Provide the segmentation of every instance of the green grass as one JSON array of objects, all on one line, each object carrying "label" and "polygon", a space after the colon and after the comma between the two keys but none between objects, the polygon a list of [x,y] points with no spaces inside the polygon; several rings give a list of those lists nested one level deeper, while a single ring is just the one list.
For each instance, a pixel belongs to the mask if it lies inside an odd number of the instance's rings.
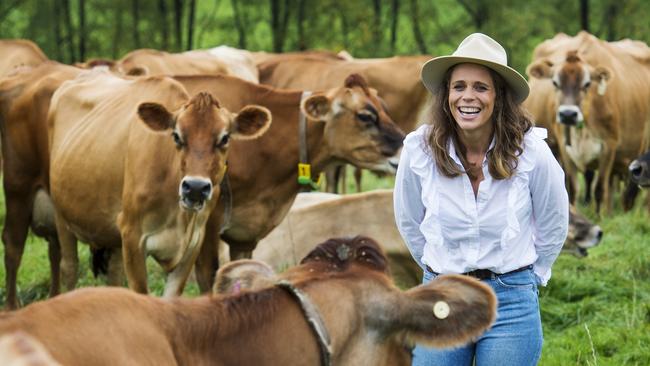
[{"label": "green grass", "polygon": [[[547,287],[540,289],[540,300],[545,341],[540,365],[636,365],[643,366],[650,365],[650,219],[640,198],[634,211],[621,213],[620,208],[610,217],[598,220],[605,233],[602,243],[598,247],[591,249],[587,258],[581,259],[565,255],[560,256],[553,268],[553,276]],[[47,245],[43,240],[30,236],[26,245],[25,253],[19,273],[19,295],[23,305],[46,298],[49,284],[49,263],[47,259]],[[80,243],[80,287],[102,285],[105,279],[95,279],[89,271],[88,247]],[[164,273],[153,260],[148,259],[149,286],[154,294],[160,295],[164,286]],[[394,178],[380,178],[364,171],[363,189],[391,188]],[[4,266],[0,266],[0,306],[4,306]],[[352,170],[348,168],[347,193],[355,192]],[[199,290],[193,282],[186,287],[184,296],[196,296]],[[4,220],[4,196],[0,193],[0,219]],[[593,210],[583,207],[579,208],[594,219]],[[4,246],[0,250],[0,256],[4,257]]]}]

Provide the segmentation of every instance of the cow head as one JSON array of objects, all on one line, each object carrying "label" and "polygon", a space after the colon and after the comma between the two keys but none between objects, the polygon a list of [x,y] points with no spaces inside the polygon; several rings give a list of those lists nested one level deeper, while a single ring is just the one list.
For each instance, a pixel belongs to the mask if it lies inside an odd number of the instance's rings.
[{"label": "cow head", "polygon": [[637,184],[643,188],[647,188],[650,187],[650,150],[644,154],[640,156],[630,163],[629,168],[630,176],[632,181]]},{"label": "cow head", "polygon": [[611,77],[611,71],[604,67],[595,67],[583,61],[576,51],[568,51],[564,61],[558,64],[553,64],[549,59],[542,59],[530,65],[527,70],[528,75],[541,79],[551,79],[556,89],[557,101],[557,122],[571,126],[579,126],[585,119],[585,114],[589,112],[587,104],[597,95],[602,97],[605,93],[608,81]]},{"label": "cow head", "polygon": [[324,147],[334,159],[345,161],[360,167],[382,172],[394,173],[397,165],[397,159],[396,155],[402,146],[404,134],[395,124],[387,113],[375,90],[369,88],[365,80],[359,74],[352,74],[346,79],[343,87],[330,90],[324,93],[317,93],[304,100],[302,106],[302,112],[311,120],[324,122]]},{"label": "cow head", "polygon": [[[288,282],[300,290],[315,305],[331,341],[331,363],[339,365],[367,364],[384,366],[411,365],[410,347],[416,343],[439,347],[449,347],[463,344],[479,335],[492,324],[496,315],[496,299],[490,287],[472,278],[458,275],[442,275],[429,284],[417,286],[405,292],[398,290],[393,284],[388,273],[387,260],[378,243],[368,237],[358,236],[353,238],[334,238],[321,243],[304,258],[299,265],[277,275],[270,274],[268,266],[255,261],[237,261],[219,269],[216,282],[225,284],[225,291],[233,293],[242,290],[241,286],[250,284],[245,291],[257,291],[268,288],[278,281]],[[244,279],[238,283],[236,277],[239,272]],[[252,280],[259,269],[260,280]]]},{"label": "cow head", "polygon": [[569,225],[569,229],[567,238],[562,249],[563,252],[568,253],[580,258],[588,256],[587,250],[598,245],[602,237],[603,232],[599,226],[594,224],[577,211],[575,207],[571,204],[570,208]]},{"label": "cow head", "polygon": [[185,209],[199,211],[211,200],[214,190],[223,178],[230,139],[250,139],[258,137],[268,129],[271,119],[270,113],[266,108],[258,106],[246,106],[236,114],[231,113],[224,108],[208,93],[199,93],[174,113],[170,112],[162,105],[155,103],[141,103],[138,108],[138,115],[145,124],[154,131],[171,131],[170,139],[175,144],[180,161],[181,179],[179,186],[180,206]]}]

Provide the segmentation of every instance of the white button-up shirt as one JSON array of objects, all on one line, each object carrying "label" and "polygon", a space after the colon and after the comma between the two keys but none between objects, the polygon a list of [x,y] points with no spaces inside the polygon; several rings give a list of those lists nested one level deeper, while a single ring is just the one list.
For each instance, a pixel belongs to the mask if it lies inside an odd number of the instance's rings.
[{"label": "white button-up shirt", "polygon": [[[462,273],[478,269],[487,269],[497,273],[504,273],[532,264],[539,283],[545,286],[551,275],[551,267],[559,254],[567,235],[569,210],[567,194],[564,183],[564,173],[545,142],[546,130],[535,127],[524,136],[523,152],[518,158],[518,165],[514,175],[510,179],[496,180],[490,176],[486,158],[482,165],[484,180],[480,182],[476,198],[469,177],[464,173],[453,178],[446,177],[437,170],[435,160],[426,141],[430,126],[425,125],[410,133],[405,139],[397,174],[394,193],[394,207],[397,226],[416,262],[424,269],[427,264],[436,273]],[[452,143],[449,142],[449,154],[463,172],[462,164]]]}]

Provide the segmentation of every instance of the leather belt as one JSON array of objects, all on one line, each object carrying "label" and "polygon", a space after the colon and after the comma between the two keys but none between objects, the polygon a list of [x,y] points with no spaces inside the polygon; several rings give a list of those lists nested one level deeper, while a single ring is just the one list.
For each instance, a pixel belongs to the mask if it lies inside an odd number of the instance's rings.
[{"label": "leather belt", "polygon": [[[479,269],[463,273],[461,274],[468,276],[476,278],[480,280],[492,278],[504,275],[510,274],[527,270],[534,268],[532,265],[528,265],[505,273],[497,273],[487,269]],[[427,271],[435,275],[439,275],[439,273],[435,272],[427,265],[426,268]]]}]

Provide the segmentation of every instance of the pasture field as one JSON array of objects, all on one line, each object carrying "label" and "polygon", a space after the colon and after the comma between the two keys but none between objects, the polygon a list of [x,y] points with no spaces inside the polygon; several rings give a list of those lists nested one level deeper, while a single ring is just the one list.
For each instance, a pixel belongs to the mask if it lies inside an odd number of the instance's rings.
[{"label": "pasture field", "polygon": [[[550,366],[561,365],[632,365],[645,366],[650,365],[650,218],[640,199],[633,211],[624,214],[618,208],[612,217],[598,220],[605,234],[600,245],[590,250],[588,258],[580,259],[567,255],[561,255],[553,269],[553,276],[547,287],[540,289],[540,299],[545,341],[540,365]],[[47,258],[47,245],[40,239],[30,235],[19,274],[19,299],[24,304],[44,299],[47,295],[49,283],[49,264]],[[78,286],[100,286],[105,279],[94,279],[89,269],[87,245],[79,245],[81,278]],[[161,295],[164,284],[163,272],[152,259],[148,263],[150,288],[154,294]],[[364,172],[363,190],[392,187],[393,178],[377,178]],[[0,268],[0,306],[4,306],[4,289],[5,272],[3,264]],[[185,296],[196,296],[199,288],[191,282],[185,289]],[[4,193],[0,192],[0,220],[4,221]],[[353,180],[349,174],[348,183],[348,192],[353,192]],[[580,207],[588,216],[595,217],[588,208]],[[0,256],[4,257],[4,247],[0,247]],[[398,277],[397,283],[403,286]]]}]

